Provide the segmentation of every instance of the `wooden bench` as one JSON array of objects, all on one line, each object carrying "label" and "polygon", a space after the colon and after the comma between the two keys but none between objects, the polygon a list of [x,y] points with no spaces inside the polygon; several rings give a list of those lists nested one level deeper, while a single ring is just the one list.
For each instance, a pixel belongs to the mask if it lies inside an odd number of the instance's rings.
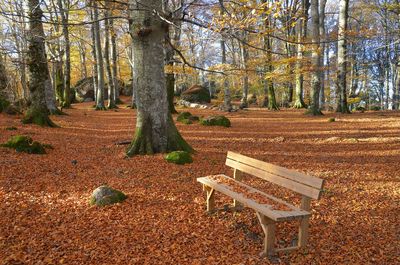
[{"label": "wooden bench", "polygon": [[[324,180],[258,160],[236,153],[229,151],[227,155],[226,164],[234,169],[234,174],[233,178],[223,175],[216,175],[198,178],[197,181],[203,184],[203,188],[207,193],[207,211],[211,212],[215,210],[214,196],[216,190],[234,199],[233,203],[235,208],[240,208],[244,206],[254,209],[265,235],[263,251],[261,253],[262,256],[270,256],[281,251],[291,251],[300,248],[305,247],[307,243],[310,212],[310,205],[311,199],[319,199],[324,184]],[[291,190],[302,195],[301,206],[297,207],[273,196],[242,183],[242,172],[265,180]],[[278,249],[274,247],[276,223],[290,220],[300,220],[297,245]]]}]

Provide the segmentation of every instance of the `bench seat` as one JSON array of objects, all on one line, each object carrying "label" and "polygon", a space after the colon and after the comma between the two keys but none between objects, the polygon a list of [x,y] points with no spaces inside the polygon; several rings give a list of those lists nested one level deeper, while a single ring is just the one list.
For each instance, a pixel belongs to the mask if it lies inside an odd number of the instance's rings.
[{"label": "bench seat", "polygon": [[265,193],[245,184],[225,175],[221,174],[217,175],[214,175],[198,178],[197,181],[236,200],[245,206],[251,208],[277,222],[297,219],[301,219],[310,215],[310,213],[271,195]]}]

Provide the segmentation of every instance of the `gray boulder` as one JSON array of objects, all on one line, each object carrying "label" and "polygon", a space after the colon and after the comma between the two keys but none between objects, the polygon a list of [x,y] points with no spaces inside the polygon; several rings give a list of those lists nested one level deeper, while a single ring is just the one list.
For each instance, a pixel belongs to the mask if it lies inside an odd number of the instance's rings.
[{"label": "gray boulder", "polygon": [[104,185],[95,189],[92,194],[90,200],[90,205],[104,206],[122,202],[123,201],[128,197],[122,192],[114,189],[105,185]]}]

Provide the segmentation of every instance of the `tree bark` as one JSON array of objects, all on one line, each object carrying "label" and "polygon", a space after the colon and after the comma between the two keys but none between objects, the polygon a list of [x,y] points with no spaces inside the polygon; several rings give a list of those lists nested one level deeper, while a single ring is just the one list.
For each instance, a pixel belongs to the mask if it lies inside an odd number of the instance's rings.
[{"label": "tree bark", "polygon": [[313,42],[312,47],[311,62],[312,66],[311,79],[311,100],[309,108],[308,113],[312,115],[322,115],[319,106],[319,94],[321,87],[321,76],[320,72],[321,70],[320,61],[321,63],[319,49],[320,43],[319,20],[319,0],[311,0],[311,20],[312,42]]},{"label": "tree bark", "polygon": [[42,21],[42,17],[43,13],[41,9],[39,0],[28,0],[29,15],[29,42],[28,53],[29,83],[29,87],[31,98],[31,103],[23,119],[23,123],[32,123],[44,126],[55,127],[55,124],[49,119],[49,110],[46,101],[46,90],[50,84],[50,90],[52,90],[46,55],[44,38],[45,38]]},{"label": "tree bark", "polygon": [[162,11],[162,1],[158,0],[130,0],[132,11],[132,32],[131,32],[133,47],[133,62],[135,94],[137,106],[137,118],[135,135],[133,140],[127,151],[127,156],[132,156],[138,154],[150,154],[181,150],[192,152],[193,150],[185,141],[176,128],[171,115],[168,110],[168,105],[167,94],[164,70],[164,49],[163,45],[165,37],[165,33],[168,27],[152,10]]},{"label": "tree bark", "polygon": [[347,104],[347,95],[346,88],[347,84],[346,80],[347,68],[347,44],[346,35],[348,15],[348,10],[349,0],[340,0],[339,7],[339,15],[338,50],[337,60],[338,70],[337,79],[338,91],[340,95],[337,106],[336,111],[343,113],[350,113]]}]

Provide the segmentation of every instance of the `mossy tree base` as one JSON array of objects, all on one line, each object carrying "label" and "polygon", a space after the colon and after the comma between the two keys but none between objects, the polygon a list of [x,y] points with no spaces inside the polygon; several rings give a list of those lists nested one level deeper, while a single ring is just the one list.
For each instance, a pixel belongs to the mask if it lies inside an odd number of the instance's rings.
[{"label": "mossy tree base", "polygon": [[180,134],[175,125],[172,119],[172,115],[169,114],[167,123],[166,138],[167,138],[166,142],[160,146],[154,146],[152,136],[152,127],[150,121],[142,122],[142,126],[136,129],[135,135],[133,140],[126,152],[127,156],[131,157],[135,155],[151,155],[157,153],[162,153],[176,151],[185,151],[189,153],[193,153],[194,151],[192,147],[186,142]]},{"label": "mossy tree base", "polygon": [[313,108],[309,108],[305,113],[306,115],[319,116],[323,115],[323,112],[322,114],[321,110]]},{"label": "mossy tree base", "polygon": [[294,104],[293,103],[293,108],[298,109],[307,108],[307,105],[302,101],[304,100],[296,100]]},{"label": "mossy tree base", "polygon": [[95,109],[97,111],[103,111],[108,109],[104,106],[96,106]]},{"label": "mossy tree base", "polygon": [[49,118],[48,111],[46,110],[39,110],[31,109],[26,112],[26,113],[22,120],[23,125],[24,124],[35,124],[44,127],[59,127]]}]

